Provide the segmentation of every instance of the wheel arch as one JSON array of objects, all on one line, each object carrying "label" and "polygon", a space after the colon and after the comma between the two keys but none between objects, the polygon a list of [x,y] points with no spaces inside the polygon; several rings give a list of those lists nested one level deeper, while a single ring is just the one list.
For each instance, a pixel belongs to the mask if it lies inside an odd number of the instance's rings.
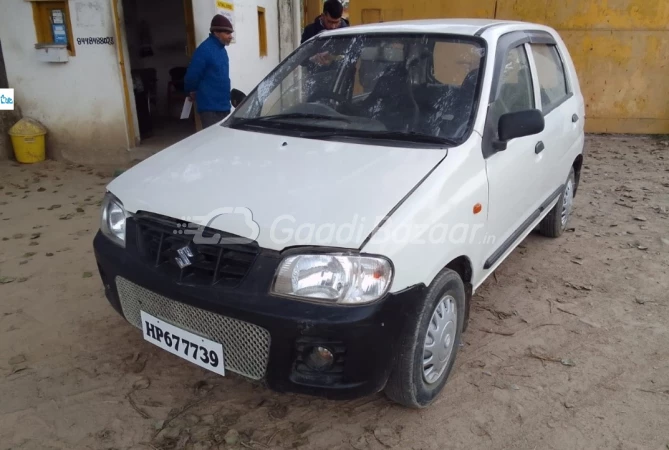
[{"label": "wheel arch", "polygon": [[449,262],[444,268],[455,271],[461,278],[465,287],[465,316],[464,318],[463,333],[467,328],[469,317],[473,289],[472,281],[473,277],[473,266],[470,258],[464,255],[460,255]]},{"label": "wheel arch", "polygon": [[464,283],[471,283],[473,276],[473,269],[471,261],[466,255],[462,255],[455,258],[448,263],[445,267],[446,268],[453,270],[459,274],[462,279]]},{"label": "wheel arch", "polygon": [[581,174],[581,172],[583,164],[583,154],[579,154],[575,159],[572,165],[573,169],[574,169],[575,176],[574,197],[576,194],[579,186]]}]

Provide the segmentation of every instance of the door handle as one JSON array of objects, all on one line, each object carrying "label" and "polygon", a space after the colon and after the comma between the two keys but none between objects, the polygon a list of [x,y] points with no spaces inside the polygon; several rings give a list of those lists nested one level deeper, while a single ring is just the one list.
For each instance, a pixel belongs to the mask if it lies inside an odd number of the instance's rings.
[{"label": "door handle", "polygon": [[573,114],[572,117],[572,121],[573,123],[577,122],[579,118],[577,114]]},{"label": "door handle", "polygon": [[545,149],[544,143],[541,141],[540,141],[536,144],[535,149],[535,154],[539,154],[541,152]]}]

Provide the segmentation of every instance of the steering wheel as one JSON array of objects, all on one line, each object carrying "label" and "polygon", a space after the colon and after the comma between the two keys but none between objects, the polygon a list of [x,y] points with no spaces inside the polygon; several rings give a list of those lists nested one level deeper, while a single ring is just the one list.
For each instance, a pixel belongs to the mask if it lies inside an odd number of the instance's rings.
[{"label": "steering wheel", "polygon": [[313,100],[316,101],[323,99],[329,100],[325,102],[325,103],[337,110],[341,105],[347,101],[346,97],[340,94],[330,91],[320,91],[314,96]]}]

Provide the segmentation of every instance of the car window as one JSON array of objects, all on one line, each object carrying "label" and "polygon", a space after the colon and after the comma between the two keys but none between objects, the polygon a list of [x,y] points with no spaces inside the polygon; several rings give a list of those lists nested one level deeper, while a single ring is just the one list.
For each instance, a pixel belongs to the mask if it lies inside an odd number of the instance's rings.
[{"label": "car window", "polygon": [[535,108],[535,103],[532,77],[527,54],[523,45],[510,49],[507,55],[499,81],[499,91],[497,98],[491,106],[491,113],[496,132],[499,119],[503,114],[522,111]]},{"label": "car window", "polygon": [[[307,42],[269,74],[233,113],[227,123],[232,127],[254,127],[281,134],[308,132],[326,133],[328,139],[335,135],[355,134],[371,141],[383,138],[379,133],[387,131],[440,138],[457,142],[463,139],[472,128],[473,117],[480,87],[480,67],[486,53],[482,39],[447,36],[416,36],[399,33],[379,35],[354,34],[319,38]],[[433,78],[433,67],[438,65],[441,82]]]},{"label": "car window", "polygon": [[281,88],[273,90],[267,97],[262,107],[262,115],[272,115],[280,113],[285,108],[289,108],[304,101],[304,96],[310,92],[316,84],[313,79],[308,79],[298,68],[286,76],[281,85]]},{"label": "car window", "polygon": [[539,45],[533,44],[531,47],[536,66],[540,89],[542,104],[542,109],[544,113],[551,110],[568,96],[568,90],[564,67],[558,52],[554,45]]}]

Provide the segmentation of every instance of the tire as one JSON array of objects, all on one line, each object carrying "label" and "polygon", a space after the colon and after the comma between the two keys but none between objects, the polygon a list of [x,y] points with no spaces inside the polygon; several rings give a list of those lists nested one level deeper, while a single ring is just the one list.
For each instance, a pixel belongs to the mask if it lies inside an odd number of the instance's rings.
[{"label": "tire", "polygon": [[[385,394],[393,401],[409,408],[423,408],[430,405],[442,390],[448,379],[456,358],[463,329],[465,314],[465,286],[459,275],[454,270],[444,269],[435,279],[428,289],[426,295],[418,309],[417,317],[407,323],[401,335],[395,364],[385,389]],[[443,343],[450,342],[443,347],[451,350],[442,350],[440,356],[436,351],[432,354],[432,358],[442,357],[444,362],[441,366],[433,367],[432,375],[436,377],[427,381],[424,372],[423,359],[425,342]],[[445,331],[438,340],[433,338],[436,327],[432,324],[430,337],[428,337],[428,324],[430,326],[434,315],[445,318],[440,321]]]},{"label": "tire", "polygon": [[562,192],[556,204],[546,217],[540,223],[539,231],[541,235],[548,237],[555,238],[559,237],[563,234],[567,227],[572,214],[574,195],[576,186],[575,173],[574,168],[572,167]]}]

